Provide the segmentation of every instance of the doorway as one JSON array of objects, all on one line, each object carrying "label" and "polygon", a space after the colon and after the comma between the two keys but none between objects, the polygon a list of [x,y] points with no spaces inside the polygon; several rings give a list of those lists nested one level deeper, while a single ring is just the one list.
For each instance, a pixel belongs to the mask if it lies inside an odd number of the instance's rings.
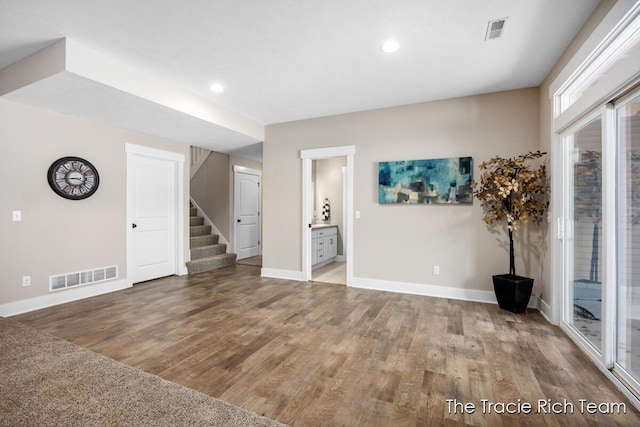
[{"label": "doorway", "polygon": [[184,239],[183,226],[183,208],[184,204],[183,179],[184,155],[126,143],[125,148],[127,156],[126,203],[127,245],[127,276],[131,283],[137,283],[171,275],[183,273],[180,266],[184,265],[183,246]]},{"label": "doorway", "polygon": [[257,256],[261,255],[261,221],[260,217],[261,203],[261,180],[262,172],[258,170],[248,168],[235,165],[233,166],[234,176],[234,251],[237,255],[238,260]]},{"label": "doorway", "polygon": [[[343,225],[342,238],[346,275],[345,285],[350,286],[353,282],[353,195],[353,173],[355,150],[355,146],[341,146],[306,150],[301,150],[302,168],[302,222],[301,226],[302,242],[302,280],[307,281],[312,280],[312,271],[314,248],[312,248],[312,232],[314,224],[314,198],[320,197],[325,198],[320,194],[316,195],[313,184],[313,161],[332,158],[346,158],[346,164],[343,175],[342,168],[338,169],[339,177],[345,176],[342,180],[342,194],[340,198],[344,200],[343,205]],[[321,211],[316,210],[316,216],[321,215]],[[316,207],[322,209],[324,205]]]},{"label": "doorway", "polygon": [[332,158],[316,159],[312,160],[312,175],[311,192],[313,196],[311,205],[312,213],[311,223],[312,227],[312,281],[346,285],[346,260],[344,248],[345,223],[344,213],[346,186],[346,156]]}]

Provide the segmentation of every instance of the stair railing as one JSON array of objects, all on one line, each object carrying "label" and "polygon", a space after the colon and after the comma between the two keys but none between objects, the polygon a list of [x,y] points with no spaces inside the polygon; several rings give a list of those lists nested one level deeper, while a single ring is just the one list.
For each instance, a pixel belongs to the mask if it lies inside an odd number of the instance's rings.
[{"label": "stair railing", "polygon": [[204,163],[208,157],[211,153],[211,151],[204,148],[192,146],[190,148],[191,155],[190,172],[190,178],[193,178],[197,172]]}]

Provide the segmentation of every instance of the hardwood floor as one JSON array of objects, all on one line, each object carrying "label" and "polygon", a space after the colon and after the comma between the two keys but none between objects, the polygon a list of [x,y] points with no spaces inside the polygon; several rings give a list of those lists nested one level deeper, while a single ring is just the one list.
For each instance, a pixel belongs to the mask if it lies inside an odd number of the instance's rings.
[{"label": "hardwood floor", "polygon": [[[126,290],[21,315],[14,319],[119,361],[291,425],[365,426],[454,425],[494,426],[640,425],[639,413],[557,327],[552,326],[535,310],[519,316],[499,310],[495,305],[355,289],[344,286],[260,278],[256,267],[237,265],[193,276],[170,277],[134,286]],[[530,414],[505,414],[483,411],[482,398],[493,404],[527,402],[533,406]],[[625,403],[626,414],[581,413],[580,399],[598,403]],[[573,413],[537,413],[538,400],[572,404]],[[475,413],[452,411],[445,399],[476,405]]]},{"label": "hardwood floor", "polygon": [[312,281],[319,282],[346,285],[346,262],[338,262],[336,261],[316,269],[312,273]]}]

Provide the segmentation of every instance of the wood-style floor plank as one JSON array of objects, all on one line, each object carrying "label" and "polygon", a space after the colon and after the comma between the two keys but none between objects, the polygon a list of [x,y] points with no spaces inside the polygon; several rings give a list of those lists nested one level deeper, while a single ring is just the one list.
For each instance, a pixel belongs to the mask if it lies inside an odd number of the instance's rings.
[{"label": "wood-style floor plank", "polygon": [[[367,426],[435,426],[460,425],[489,426],[640,425],[640,415],[560,329],[551,325],[536,311],[516,315],[502,311],[494,305],[357,289],[325,283],[304,283],[259,277],[259,267],[237,265],[193,276],[171,277],[140,284],[130,289],[16,316],[17,320],[117,360],[290,425]],[[527,402],[535,406],[532,414],[483,413],[482,398],[492,403]],[[625,403],[626,414],[585,414],[579,412],[579,398],[594,402]],[[574,414],[536,413],[538,399],[574,403]],[[460,404],[474,403],[476,412],[451,411],[446,399],[456,399]]]}]

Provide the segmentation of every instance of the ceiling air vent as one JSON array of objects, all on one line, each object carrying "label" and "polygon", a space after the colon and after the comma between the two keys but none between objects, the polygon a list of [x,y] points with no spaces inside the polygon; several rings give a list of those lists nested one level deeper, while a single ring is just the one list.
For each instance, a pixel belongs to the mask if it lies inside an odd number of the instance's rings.
[{"label": "ceiling air vent", "polygon": [[497,39],[501,37],[503,33],[507,18],[503,18],[495,20],[489,21],[486,34],[485,41]]}]

